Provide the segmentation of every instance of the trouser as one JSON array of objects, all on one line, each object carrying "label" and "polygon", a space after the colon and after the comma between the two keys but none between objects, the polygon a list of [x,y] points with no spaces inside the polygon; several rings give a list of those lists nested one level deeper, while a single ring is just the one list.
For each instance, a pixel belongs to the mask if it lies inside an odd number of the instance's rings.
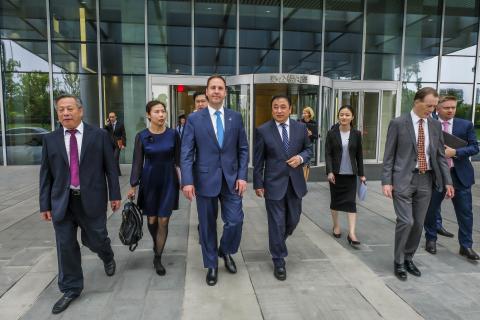
[{"label": "trouser", "polygon": [[[216,268],[218,265],[218,251],[220,250],[225,254],[233,254],[237,252],[240,245],[244,214],[242,208],[242,197],[230,191],[224,178],[223,177],[221,191],[219,195],[215,197],[206,197],[198,195],[196,196],[200,235],[200,241],[202,249],[204,268]],[[221,216],[224,223],[222,236],[220,242],[220,246],[217,250],[217,229],[218,201],[220,201],[221,207]]]},{"label": "trouser", "polygon": [[265,199],[268,220],[269,242],[269,248],[273,262],[276,267],[283,267],[285,263],[284,259],[288,254],[286,243],[286,238],[292,234],[299,222],[302,208],[302,199],[298,198],[292,187],[291,182],[289,182],[285,196],[280,200],[273,200]]},{"label": "trouser", "polygon": [[432,175],[431,171],[427,171],[427,173],[423,174],[414,173],[409,186],[403,192],[393,191],[393,202],[395,211],[397,218],[396,220],[394,258],[396,263],[402,263],[406,260],[412,260],[414,254],[418,247],[420,240],[425,219],[432,192]]},{"label": "trouser", "polygon": [[[467,248],[471,248],[473,243],[472,237],[473,221],[472,200],[471,187],[466,187],[460,182],[454,167],[450,171],[455,191],[455,195],[452,201],[455,211],[459,228],[458,233],[458,239],[460,246]],[[425,225],[424,227],[426,240],[435,241],[437,240],[437,218],[441,212],[441,205],[445,195],[445,191],[441,192],[433,191],[432,197],[430,203],[425,220]]]},{"label": "trouser", "polygon": [[107,262],[111,261],[114,257],[107,231],[106,224],[106,214],[98,217],[90,217],[85,214],[81,201],[81,196],[77,196],[70,194],[68,207],[64,219],[53,223],[55,232],[59,273],[58,278],[58,283],[60,291],[68,295],[75,296],[80,294],[83,288],[83,275],[81,263],[81,256],[80,247],[77,240],[77,230],[80,226],[82,244],[98,255],[102,261]]},{"label": "trouser", "polygon": [[116,166],[118,173],[119,177],[121,174],[121,173],[119,161],[121,149],[117,147],[115,147],[114,152],[114,157]]}]

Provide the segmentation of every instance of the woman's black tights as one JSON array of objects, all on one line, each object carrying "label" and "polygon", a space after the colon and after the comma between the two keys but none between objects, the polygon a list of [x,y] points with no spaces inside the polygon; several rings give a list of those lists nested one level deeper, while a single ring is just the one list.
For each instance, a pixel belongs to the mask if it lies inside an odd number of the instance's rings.
[{"label": "woman's black tights", "polygon": [[153,248],[156,256],[161,256],[163,252],[168,235],[168,231],[169,217],[164,217],[148,216],[148,230],[152,237],[153,243]]}]

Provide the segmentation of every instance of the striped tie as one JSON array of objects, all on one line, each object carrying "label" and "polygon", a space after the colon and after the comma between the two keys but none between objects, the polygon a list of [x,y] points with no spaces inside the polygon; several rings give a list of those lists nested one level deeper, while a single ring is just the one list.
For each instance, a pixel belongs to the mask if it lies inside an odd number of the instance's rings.
[{"label": "striped tie", "polygon": [[287,124],[285,123],[283,123],[281,124],[282,128],[282,137],[284,150],[288,155],[289,145],[289,141],[287,129]]}]

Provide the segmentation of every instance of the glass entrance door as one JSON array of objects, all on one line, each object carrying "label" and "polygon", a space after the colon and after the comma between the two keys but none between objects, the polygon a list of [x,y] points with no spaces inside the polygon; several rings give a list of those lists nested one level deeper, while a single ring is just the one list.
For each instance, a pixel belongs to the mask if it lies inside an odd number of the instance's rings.
[{"label": "glass entrance door", "polygon": [[335,117],[340,106],[348,105],[352,107],[355,113],[355,117],[354,124],[356,128],[362,132],[363,157],[367,160],[375,160],[380,161],[383,157],[384,144],[385,139],[380,137],[386,136],[389,121],[394,117],[395,111],[396,91],[390,90],[367,90],[369,89],[357,90],[342,89],[338,90],[335,109]]}]

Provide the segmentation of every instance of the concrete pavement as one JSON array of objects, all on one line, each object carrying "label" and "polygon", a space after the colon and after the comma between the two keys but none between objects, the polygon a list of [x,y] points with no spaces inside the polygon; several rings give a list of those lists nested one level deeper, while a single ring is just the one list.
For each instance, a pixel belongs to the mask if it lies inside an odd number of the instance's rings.
[{"label": "concrete pavement", "polygon": [[[369,182],[367,201],[358,203],[358,222],[357,235],[363,244],[357,249],[350,247],[346,240],[346,217],[342,215],[343,238],[336,239],[331,236],[331,221],[329,213],[329,192],[327,183],[311,183],[304,202],[301,222],[294,234],[288,241],[287,280],[283,282],[275,280],[268,250],[267,223],[263,200],[255,197],[250,185],[244,200],[245,221],[241,249],[234,257],[238,268],[237,275],[228,274],[219,260],[219,282],[214,288],[206,285],[196,227],[197,223],[195,203],[190,204],[182,199],[180,209],[172,216],[164,258],[167,275],[161,278],[153,271],[152,262],[151,239],[146,231],[138,249],[132,253],[120,243],[117,233],[121,219],[118,213],[111,215],[108,225],[117,262],[117,274],[111,278],[105,276],[102,262],[86,248],[82,248],[85,288],[82,294],[64,313],[55,316],[51,314],[51,306],[60,296],[56,283],[57,268],[52,225],[39,220],[38,209],[38,166],[0,168],[0,319],[269,319],[480,319],[480,266],[459,257],[457,240],[439,237],[437,256],[424,252],[424,238],[415,259],[423,274],[420,278],[409,277],[408,282],[400,282],[393,275],[393,241],[395,216],[391,202],[381,195],[379,182]],[[474,186],[474,248],[479,251],[480,229],[478,214],[480,207],[480,189]],[[457,234],[457,227],[450,201],[445,201],[443,208],[446,228]],[[128,176],[124,176],[120,179],[124,195],[128,186]]]}]

